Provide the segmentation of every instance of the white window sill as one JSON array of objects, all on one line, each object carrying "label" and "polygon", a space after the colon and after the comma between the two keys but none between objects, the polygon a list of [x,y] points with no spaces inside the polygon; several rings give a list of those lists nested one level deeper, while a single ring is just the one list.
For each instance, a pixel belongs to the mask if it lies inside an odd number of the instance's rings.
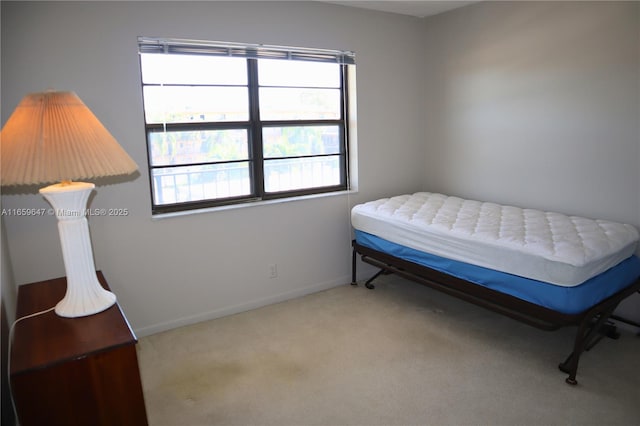
[{"label": "white window sill", "polygon": [[152,216],[152,220],[158,220],[198,214],[212,213],[222,211],[261,206],[301,201],[311,199],[349,195],[358,193],[357,189],[339,191],[315,194],[293,197],[242,203],[220,206],[198,209],[187,210],[175,212],[154,214]]}]

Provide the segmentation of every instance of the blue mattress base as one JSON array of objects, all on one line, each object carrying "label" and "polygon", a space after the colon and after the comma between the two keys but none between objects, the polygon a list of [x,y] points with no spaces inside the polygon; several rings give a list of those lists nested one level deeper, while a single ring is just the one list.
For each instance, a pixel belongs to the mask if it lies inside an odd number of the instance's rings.
[{"label": "blue mattress base", "polygon": [[576,286],[570,287],[560,286],[493,270],[429,254],[391,242],[355,229],[355,239],[358,244],[456,277],[518,298],[555,311],[571,315],[583,312],[610,296],[631,285],[640,278],[640,258],[632,256],[606,271]]}]

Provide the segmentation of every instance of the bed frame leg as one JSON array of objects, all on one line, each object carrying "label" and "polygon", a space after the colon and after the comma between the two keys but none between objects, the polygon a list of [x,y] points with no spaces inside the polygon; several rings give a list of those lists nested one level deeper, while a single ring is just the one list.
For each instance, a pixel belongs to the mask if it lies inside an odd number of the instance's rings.
[{"label": "bed frame leg", "polygon": [[376,286],[372,284],[372,280],[373,281],[382,274],[386,272],[386,270],[385,269],[381,269],[370,278],[366,281],[365,286],[366,288],[370,289],[374,289],[375,287]]},{"label": "bed frame leg", "polygon": [[573,351],[564,362],[559,365],[559,369],[569,375],[565,381],[571,385],[577,385],[576,375],[581,354],[595,345],[600,338],[599,334],[603,325],[607,322],[615,307],[599,314],[595,323],[591,321],[597,317],[591,316],[587,316],[581,323],[576,334]]},{"label": "bed frame leg", "polygon": [[[358,253],[355,246],[355,241],[352,241],[353,250],[352,251],[352,275],[351,286],[358,286],[356,275],[357,261],[357,257]],[[389,271],[383,268],[365,282],[365,287],[369,289],[373,289],[376,287],[372,283],[377,277],[384,273],[389,272]]]},{"label": "bed frame leg", "polygon": [[356,277],[357,257],[357,252],[355,247],[353,247],[352,252],[352,279],[351,284],[352,286],[356,286],[358,285]]}]

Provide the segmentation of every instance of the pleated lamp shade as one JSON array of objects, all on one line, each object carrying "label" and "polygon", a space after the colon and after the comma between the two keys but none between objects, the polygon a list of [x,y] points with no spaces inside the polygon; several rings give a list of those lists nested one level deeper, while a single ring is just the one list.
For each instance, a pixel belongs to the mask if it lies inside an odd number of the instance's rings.
[{"label": "pleated lamp shade", "polygon": [[137,165],[75,93],[50,91],[26,95],[6,123],[1,132],[1,186],[24,185],[35,185],[131,174],[137,170]]}]

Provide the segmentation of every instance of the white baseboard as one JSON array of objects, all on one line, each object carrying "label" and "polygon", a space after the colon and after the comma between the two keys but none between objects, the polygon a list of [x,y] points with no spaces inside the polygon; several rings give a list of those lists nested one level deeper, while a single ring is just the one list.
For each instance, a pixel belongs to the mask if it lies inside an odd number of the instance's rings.
[{"label": "white baseboard", "polygon": [[138,337],[143,337],[180,327],[239,313],[281,302],[289,300],[350,283],[351,279],[350,275],[327,282],[317,284],[277,294],[267,297],[232,306],[217,309],[207,312],[180,318],[162,323],[135,329],[133,330]]}]

